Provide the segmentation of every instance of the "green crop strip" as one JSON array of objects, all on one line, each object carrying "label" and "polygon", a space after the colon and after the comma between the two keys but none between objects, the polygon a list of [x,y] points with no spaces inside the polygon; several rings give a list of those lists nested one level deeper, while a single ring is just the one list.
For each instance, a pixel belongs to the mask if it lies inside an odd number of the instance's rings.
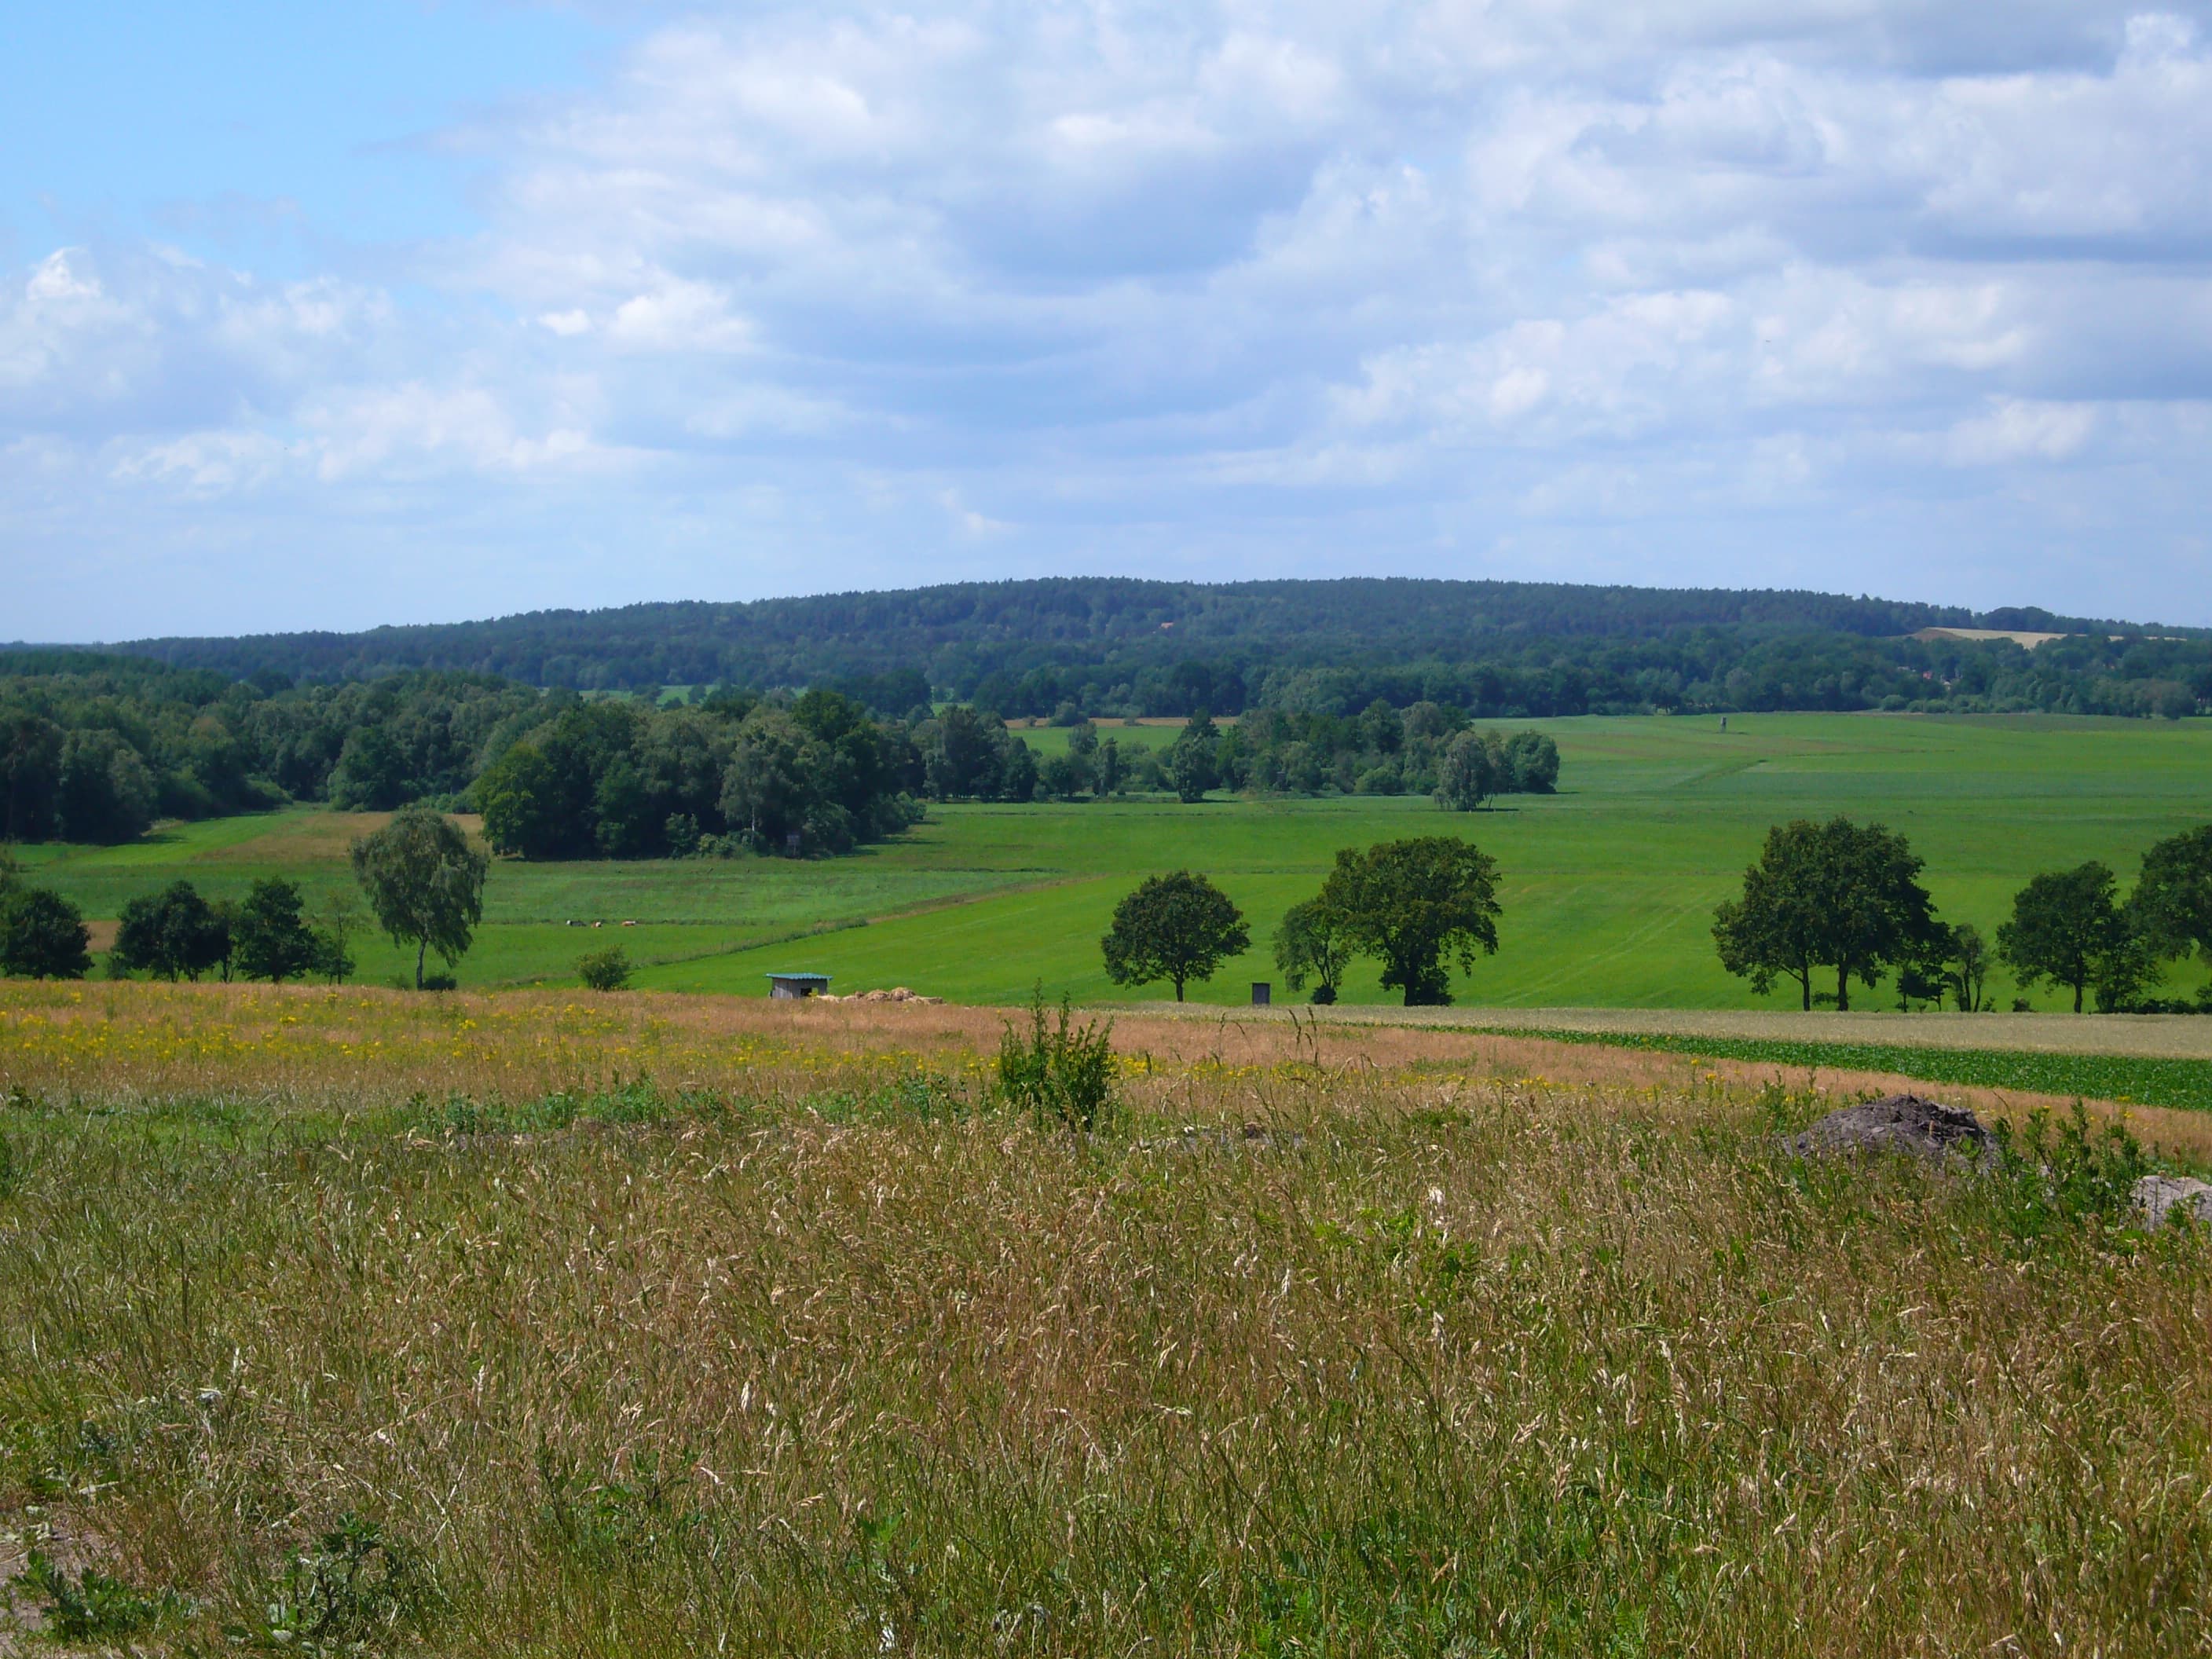
[{"label": "green crop strip", "polygon": [[1517,1028],[1486,1028],[1494,1035],[1613,1047],[1796,1068],[1883,1072],[1928,1081],[2193,1109],[2212,1110],[2212,1060],[2012,1051],[1941,1049],[1883,1044],[1703,1037],[1655,1033],[1607,1033]]}]

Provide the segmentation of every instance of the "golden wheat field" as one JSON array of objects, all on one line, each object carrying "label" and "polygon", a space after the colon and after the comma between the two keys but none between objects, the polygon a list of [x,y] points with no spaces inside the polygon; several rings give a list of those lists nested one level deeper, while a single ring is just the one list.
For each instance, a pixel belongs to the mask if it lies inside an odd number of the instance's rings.
[{"label": "golden wheat field", "polygon": [[[1078,1130],[1006,1099],[995,1054],[1009,1018],[986,1010],[578,995],[485,997],[119,983],[0,990],[0,1560],[14,1587],[0,1650],[487,1654],[2169,1654],[2212,1643],[2212,1264],[2200,1231],[2141,1231],[2109,1200],[2140,1161],[2092,1119],[1983,1175],[1800,1160],[1778,1138],[1870,1080],[1822,1075],[1830,1094],[1749,1067],[1428,1029],[1124,1018],[1115,1029],[1111,1107]],[[2200,1158],[2188,1114],[2133,1114],[2137,1136]]]}]

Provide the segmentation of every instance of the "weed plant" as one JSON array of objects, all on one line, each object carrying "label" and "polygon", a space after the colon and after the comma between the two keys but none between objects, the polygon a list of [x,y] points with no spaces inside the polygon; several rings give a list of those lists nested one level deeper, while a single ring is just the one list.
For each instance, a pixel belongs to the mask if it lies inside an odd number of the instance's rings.
[{"label": "weed plant", "polygon": [[41,1551],[30,1550],[21,1583],[43,1611],[46,1634],[64,1644],[109,1644],[119,1639],[137,1638],[191,1615],[191,1603],[169,1589],[147,1593],[91,1566],[73,1576]]},{"label": "weed plant", "polygon": [[392,1535],[382,1523],[349,1512],[290,1559],[258,1615],[228,1626],[226,1634],[234,1646],[314,1655],[379,1651],[392,1641],[422,1629],[438,1601],[437,1591],[413,1548]]},{"label": "weed plant", "polygon": [[1048,1024],[1041,985],[1033,989],[1026,1036],[1010,1023],[1005,1027],[997,1062],[997,1085],[1000,1098],[1030,1116],[1039,1129],[1055,1126],[1089,1134],[1107,1127],[1115,1115],[1116,1065],[1111,1048],[1112,1021],[1074,1023],[1070,1000],[1063,994],[1055,1024]]},{"label": "weed plant", "polygon": [[1994,1127],[1996,1159],[1979,1189],[1995,1206],[2002,1225],[2015,1238],[2028,1243],[2062,1235],[2085,1224],[2113,1229],[2132,1223],[2135,1183],[2153,1170],[2153,1162],[2132,1134],[2118,1124],[2093,1125],[2078,1101],[2069,1116],[2057,1119],[2045,1108],[2031,1111],[2019,1126],[2001,1120]]}]

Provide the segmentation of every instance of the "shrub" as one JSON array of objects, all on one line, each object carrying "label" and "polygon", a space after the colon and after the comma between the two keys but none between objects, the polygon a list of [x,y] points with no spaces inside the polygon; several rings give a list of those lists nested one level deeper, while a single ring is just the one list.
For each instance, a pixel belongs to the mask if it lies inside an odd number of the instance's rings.
[{"label": "shrub", "polygon": [[1357,780],[1355,788],[1358,794],[1390,796],[1404,793],[1403,775],[1396,766],[1385,764],[1371,768],[1360,774]]},{"label": "shrub", "polygon": [[1114,1064],[1110,1049],[1111,1022],[1074,1024],[1069,999],[1064,992],[1055,1025],[1048,1025],[1040,984],[1033,993],[1026,1039],[1011,1022],[1005,1028],[997,1064],[998,1090],[1008,1104],[1030,1112],[1040,1129],[1054,1123],[1088,1133],[1110,1120],[1115,1108]]},{"label": "shrub", "polygon": [[131,1636],[191,1611],[191,1604],[173,1591],[165,1589],[149,1594],[88,1566],[72,1582],[69,1573],[36,1549],[29,1553],[22,1581],[31,1592],[46,1603],[46,1632],[58,1643],[77,1644]]},{"label": "shrub", "polygon": [[234,1639],[298,1651],[359,1650],[416,1625],[434,1600],[432,1584],[416,1551],[386,1532],[380,1523],[349,1513],[318,1539],[313,1547],[296,1554],[264,1606],[263,1629],[233,1629]]},{"label": "shrub", "polygon": [[626,988],[634,968],[623,948],[617,945],[604,950],[589,953],[579,959],[577,969],[583,987],[596,991],[614,991]]},{"label": "shrub", "polygon": [[2054,1123],[2049,1110],[2037,1108],[2019,1127],[2001,1121],[1993,1127],[1997,1155],[1990,1192],[2000,1224],[2016,1239],[2026,1243],[2089,1219],[2116,1226],[2126,1224],[2134,1213],[2134,1184],[2151,1170],[2151,1160],[2132,1134],[2115,1123],[2094,1130],[2081,1103],[2076,1100],[2069,1117]]},{"label": "shrub", "polygon": [[451,992],[459,989],[458,981],[453,975],[445,973],[432,973],[424,976],[417,988],[428,992]]}]

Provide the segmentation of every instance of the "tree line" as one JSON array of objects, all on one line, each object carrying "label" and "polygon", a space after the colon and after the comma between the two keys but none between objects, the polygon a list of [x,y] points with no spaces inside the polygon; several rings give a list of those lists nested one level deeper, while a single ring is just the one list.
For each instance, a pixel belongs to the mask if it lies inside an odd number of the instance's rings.
[{"label": "tree line", "polygon": [[[454,811],[497,799],[501,847],[541,857],[637,856],[766,845],[836,852],[896,830],[922,799],[1024,801],[1135,791],[1437,793],[1456,805],[1548,789],[1542,739],[1516,737],[1479,757],[1457,739],[1477,720],[1660,708],[2017,708],[2180,715],[2212,699],[2212,643],[2198,639],[2060,639],[2030,653],[2012,644],[1826,638],[1773,641],[1734,655],[1710,635],[1658,641],[1593,635],[1575,646],[1608,662],[1602,688],[1583,673],[1595,660],[1518,641],[1527,661],[1255,667],[1192,658],[1161,667],[1157,695],[1050,677],[1030,694],[943,703],[918,670],[887,670],[795,694],[728,689],[595,699],[467,672],[434,669],[342,684],[293,684],[270,668],[242,681],[136,658],[78,653],[0,653],[0,840],[128,842],[158,818],[193,819],[305,800],[374,811],[421,799]],[[1115,708],[1186,717],[1189,738],[1163,755],[1099,734],[1099,719]],[[1028,700],[1039,717],[1075,728],[1067,755],[1040,759],[1006,725]],[[1865,654],[1903,652],[1908,660],[1885,667]],[[1632,668],[1655,652],[1670,665]],[[1241,716],[1217,732],[1212,712]]]},{"label": "tree line", "polygon": [[[386,825],[352,842],[349,861],[368,910],[342,896],[311,914],[299,885],[281,878],[256,879],[242,901],[209,900],[187,879],[125,902],[106,963],[110,978],[142,975],[198,982],[203,976],[281,982],[317,976],[337,983],[352,974],[357,965],[349,946],[371,919],[394,943],[416,951],[415,988],[450,988],[452,977],[427,973],[428,955],[435,951],[450,969],[471,945],[489,863],[453,819],[419,804],[398,811]],[[92,969],[91,934],[78,908],[55,890],[33,883],[10,854],[0,847],[0,975],[43,979],[82,980]]]},{"label": "tree line", "polygon": [[[132,659],[52,653],[8,660],[40,672],[0,676],[0,841],[126,842],[161,818],[194,819],[307,799],[348,810],[388,811],[415,801],[483,812],[494,849],[537,860],[752,852],[839,854],[915,823],[924,799],[1022,801],[1165,790],[1194,800],[1209,791],[1427,793],[1470,805],[1498,793],[1549,791],[1557,777],[1557,748],[1537,734],[1462,740],[1468,718],[1459,710],[1419,701],[1402,711],[1377,698],[1355,715],[1264,711],[1223,731],[1202,708],[1168,753],[1118,741],[1078,716],[1066,754],[1041,759],[997,713],[969,704],[933,706],[917,677],[896,675],[790,696],[731,690],[672,700],[585,697],[440,670],[338,686],[285,684],[269,673],[245,682]],[[866,698],[925,696],[901,714],[885,714]]]},{"label": "tree line", "polygon": [[838,854],[907,828],[921,816],[912,791],[921,773],[920,752],[902,724],[873,720],[861,705],[838,693],[817,690],[786,702],[740,693],[719,694],[696,707],[659,708],[624,699],[574,704],[517,741],[489,765],[471,791],[492,848],[532,859],[635,858],[740,853]]},{"label": "tree line", "polygon": [[1401,710],[1378,698],[1352,716],[1258,710],[1223,730],[1200,709],[1159,763],[1160,781],[1186,799],[1194,799],[1212,787],[1264,793],[1431,794],[1447,806],[1470,811],[1497,794],[1554,793],[1560,768],[1556,741],[1534,730],[1513,733],[1473,730],[1464,711],[1422,700]]},{"label": "tree line", "polygon": [[1987,982],[1993,964],[2008,967],[2024,989],[2046,983],[2070,993],[2077,1014],[2093,997],[2099,1012],[2203,1012],[2208,1007],[2144,999],[2167,963],[2197,953],[2212,963],[2212,825],[2164,839],[2146,851],[2134,890],[2123,897],[2114,872],[2100,860],[2038,874],[2019,890],[1992,945],[1972,924],[1944,924],[1919,877],[1923,866],[1901,834],[1839,816],[1823,823],[1798,819],[1771,829],[1758,860],[1747,869],[1741,896],[1718,907],[1712,933],[1722,965],[1763,995],[1784,981],[1796,985],[1804,1010],[1822,1005],[1849,1010],[1854,981],[1869,990],[1893,974],[1899,1007],[1951,1004],[1963,1012],[1990,1007]]},{"label": "tree line", "polygon": [[1200,708],[1164,750],[1122,745],[1085,717],[1069,720],[1066,752],[1037,761],[1000,719],[959,706],[917,726],[928,792],[933,799],[1056,799],[1164,790],[1191,804],[1221,788],[1243,794],[1429,793],[1445,806],[1471,811],[1497,794],[1554,793],[1560,769],[1557,744],[1544,733],[1470,730],[1465,714],[1425,702],[1401,712],[1378,700],[1354,719],[1259,714],[1225,726]]},{"label": "tree line", "polygon": [[0,655],[0,840],[25,844],[54,839],[114,844],[136,838],[158,818],[191,820],[270,808],[291,799],[325,801],[341,808],[384,811],[421,799],[454,803],[490,757],[575,700],[479,675],[422,672],[351,684],[296,686],[270,672],[245,681],[114,655],[55,653]]}]

